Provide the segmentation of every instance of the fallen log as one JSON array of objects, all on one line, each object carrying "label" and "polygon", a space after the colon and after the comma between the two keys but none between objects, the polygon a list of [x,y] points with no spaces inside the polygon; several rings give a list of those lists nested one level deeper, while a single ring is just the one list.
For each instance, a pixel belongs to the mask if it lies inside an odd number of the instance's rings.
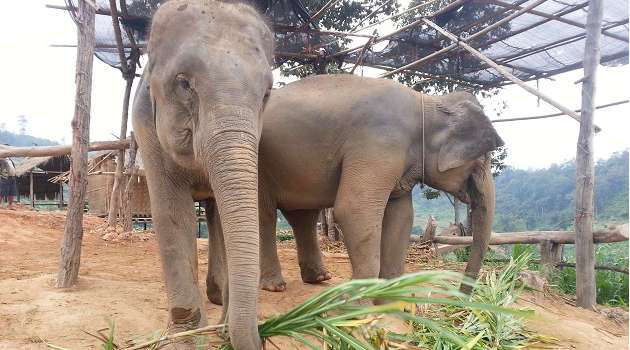
[{"label": "fallen log", "polygon": [[[12,146],[0,145],[0,157],[28,157],[57,156],[67,155],[71,154],[72,145],[44,146],[18,147]],[[130,142],[128,138],[124,140],[110,141],[98,141],[89,143],[88,147],[88,151],[114,150],[123,149],[128,149]]]},{"label": "fallen log", "polygon": [[[525,244],[538,244],[546,240],[552,243],[563,244],[575,244],[575,234],[570,231],[533,231],[531,232],[520,232],[492,234],[489,243],[491,245],[514,244],[520,243]],[[594,243],[608,243],[629,241],[629,232],[628,223],[619,226],[603,229],[593,232]],[[453,236],[444,236],[436,235],[432,241],[433,243],[463,246],[471,245],[473,240],[472,236],[459,237]],[[416,236],[411,236],[413,241]],[[417,236],[419,240],[423,236]]]}]

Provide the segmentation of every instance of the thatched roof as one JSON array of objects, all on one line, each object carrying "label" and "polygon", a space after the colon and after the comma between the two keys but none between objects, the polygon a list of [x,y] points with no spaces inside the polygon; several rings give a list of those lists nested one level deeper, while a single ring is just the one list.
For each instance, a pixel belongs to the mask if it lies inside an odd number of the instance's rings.
[{"label": "thatched roof", "polygon": [[58,156],[54,157],[52,156],[32,157],[26,158],[19,163],[16,167],[16,173],[17,177],[26,175],[27,173],[36,168],[38,168],[44,172],[55,172],[55,173],[68,170],[70,166],[70,159],[68,155],[64,156]]}]

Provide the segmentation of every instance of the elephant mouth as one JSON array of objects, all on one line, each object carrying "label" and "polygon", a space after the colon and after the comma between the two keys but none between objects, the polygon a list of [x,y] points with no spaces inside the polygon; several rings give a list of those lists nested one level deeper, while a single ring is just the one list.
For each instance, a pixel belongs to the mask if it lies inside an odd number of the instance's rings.
[{"label": "elephant mouth", "polygon": [[449,193],[451,194],[463,203],[467,204],[471,204],[474,199],[477,192],[477,187],[472,174],[464,180],[456,191]]}]

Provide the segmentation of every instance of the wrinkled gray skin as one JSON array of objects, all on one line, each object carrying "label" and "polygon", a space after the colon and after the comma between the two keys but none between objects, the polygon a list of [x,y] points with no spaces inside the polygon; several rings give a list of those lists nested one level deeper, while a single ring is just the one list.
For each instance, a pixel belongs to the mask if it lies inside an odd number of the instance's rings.
[{"label": "wrinkled gray skin", "polygon": [[[280,209],[294,229],[302,278],[306,282],[316,282],[329,279],[330,275],[322,263],[315,231],[318,209],[334,207],[335,219],[343,232],[353,271],[352,278],[392,278],[403,274],[405,257],[413,220],[411,189],[420,182],[453,195],[472,207],[473,244],[465,274],[477,278],[487,248],[494,217],[495,195],[490,166],[490,152],[504,144],[472,94],[460,92],[440,96],[424,95],[391,80],[342,75],[308,77],[273,91],[263,114],[264,124],[260,147],[260,168],[261,288],[280,292],[287,286],[281,274],[275,240],[276,208]],[[221,262],[211,260],[207,280],[209,300],[220,303]],[[463,291],[470,292],[470,288],[462,286]]]},{"label": "wrinkled gray skin", "polygon": [[[148,47],[149,60],[136,93],[133,109],[133,126],[145,166],[153,216],[167,293],[169,314],[169,332],[176,332],[204,326],[208,324],[203,299],[198,289],[195,200],[205,199],[213,190],[224,227],[225,247],[217,247],[217,254],[223,256],[227,250],[228,276],[224,314],[229,315],[229,335],[236,350],[257,350],[262,347],[257,328],[257,300],[259,280],[258,181],[258,146],[261,127],[261,112],[273,82],[270,62],[273,50],[272,34],[265,20],[249,5],[201,0],[171,0],[160,6],[153,19]],[[181,343],[169,345],[171,350],[196,348],[191,337]]]}]

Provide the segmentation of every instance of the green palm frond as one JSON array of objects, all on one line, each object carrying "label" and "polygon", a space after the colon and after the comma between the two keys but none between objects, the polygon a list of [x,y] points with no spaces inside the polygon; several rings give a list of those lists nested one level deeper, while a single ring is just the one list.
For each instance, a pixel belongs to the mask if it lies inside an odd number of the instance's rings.
[{"label": "green palm frond", "polygon": [[[514,260],[500,275],[488,274],[481,285],[476,285],[472,297],[461,293],[458,288],[460,283],[473,284],[471,280],[458,273],[445,271],[424,271],[405,275],[390,280],[378,279],[352,280],[324,291],[283,314],[273,316],[259,326],[260,336],[272,345],[274,337],[291,337],[313,350],[327,349],[342,350],[389,350],[402,349],[415,350],[438,349],[517,349],[528,343],[533,337],[522,330],[522,318],[532,317],[533,313],[523,310],[509,309],[524,287],[515,284],[515,275],[525,266],[527,259]],[[233,349],[226,338],[227,325],[216,325],[195,330],[162,336],[147,342],[122,349],[129,350],[143,349],[186,336],[203,337],[204,343],[227,350]],[[400,334],[389,331],[383,319],[383,315],[412,326],[413,332]],[[373,304],[378,300],[386,303]]]}]

